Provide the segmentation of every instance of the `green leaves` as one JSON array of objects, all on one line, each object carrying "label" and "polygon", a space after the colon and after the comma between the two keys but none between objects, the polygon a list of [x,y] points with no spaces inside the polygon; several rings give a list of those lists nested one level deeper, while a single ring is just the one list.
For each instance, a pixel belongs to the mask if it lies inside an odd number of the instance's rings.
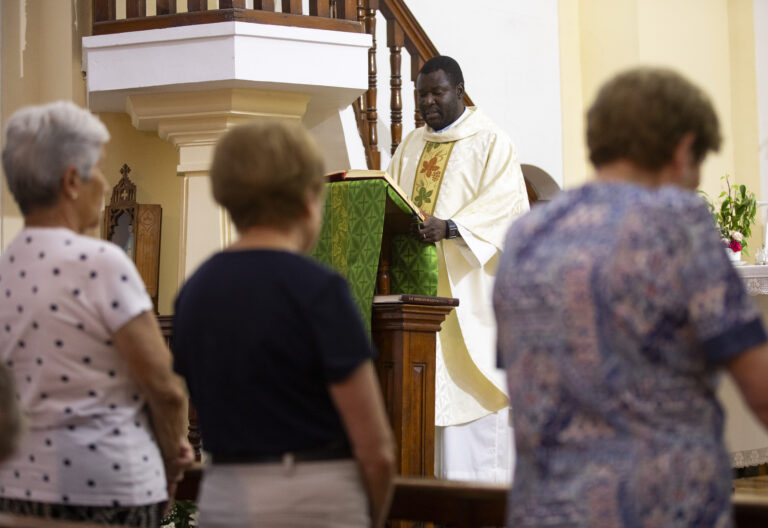
[{"label": "green leaves", "polygon": [[730,175],[726,175],[720,178],[726,182],[727,190],[720,193],[719,198],[723,199],[718,209],[702,191],[698,191],[704,196],[714,220],[719,228],[722,237],[731,240],[731,232],[736,231],[745,236],[742,245],[746,247],[747,243],[746,239],[751,235],[751,228],[755,220],[757,208],[757,203],[754,193],[748,191],[745,185],[731,186],[729,179]]}]

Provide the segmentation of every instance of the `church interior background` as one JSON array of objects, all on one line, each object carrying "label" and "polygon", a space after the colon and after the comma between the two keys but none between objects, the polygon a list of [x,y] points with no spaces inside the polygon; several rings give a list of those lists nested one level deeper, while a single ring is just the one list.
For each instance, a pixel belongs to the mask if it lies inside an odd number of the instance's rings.
[{"label": "church interior background", "polygon": [[[182,281],[211,253],[227,245],[236,234],[226,215],[214,204],[208,193],[207,167],[215,141],[229,126],[249,120],[273,117],[303,121],[325,150],[328,169],[366,168],[366,155],[351,104],[368,89],[370,34],[282,26],[259,27],[234,22],[92,36],[92,0],[3,0],[0,6],[0,122],[22,106],[66,99],[95,111],[111,133],[103,169],[112,187],[121,179],[121,167],[127,163],[137,190],[136,202],[162,206],[156,307],[161,315],[171,315],[174,297]],[[768,201],[768,0],[531,0],[466,2],[461,0],[405,0],[408,7],[441,53],[455,57],[464,69],[467,93],[511,136],[519,150],[521,162],[566,190],[591,178],[583,140],[584,112],[601,82],[622,69],[640,64],[664,65],[681,71],[711,94],[726,138],[721,152],[708,158],[702,170],[702,189],[711,195],[719,194],[723,174],[754,191],[759,200]],[[736,468],[768,463],[768,436],[746,413],[732,385],[726,381],[721,392],[728,414],[727,438]],[[387,166],[393,134],[390,125],[390,53],[384,16],[377,12],[376,61],[378,65],[377,130],[381,169]],[[0,253],[22,227],[22,218],[4,182],[0,191]],[[410,55],[402,50],[401,138],[414,127]],[[768,314],[768,286],[751,288],[764,314]],[[764,245],[766,218],[760,218],[750,247]],[[115,0],[116,18],[126,18],[126,0]],[[223,59],[234,42],[244,43],[230,61]],[[188,10],[188,0],[175,0],[177,12]],[[147,16],[156,13],[155,0],[147,1]],[[220,0],[204,0],[212,11]]]}]

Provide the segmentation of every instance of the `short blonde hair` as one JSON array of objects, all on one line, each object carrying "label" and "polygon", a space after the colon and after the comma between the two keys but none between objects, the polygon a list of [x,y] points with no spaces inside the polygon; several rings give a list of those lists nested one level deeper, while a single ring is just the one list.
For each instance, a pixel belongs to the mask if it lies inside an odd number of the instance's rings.
[{"label": "short blonde hair", "polygon": [[264,121],[237,126],[223,136],[216,147],[210,173],[214,199],[228,211],[238,229],[264,225],[275,227],[290,225],[304,212],[307,196],[319,196],[324,190],[324,164],[319,148],[306,130],[298,124],[284,121]]}]

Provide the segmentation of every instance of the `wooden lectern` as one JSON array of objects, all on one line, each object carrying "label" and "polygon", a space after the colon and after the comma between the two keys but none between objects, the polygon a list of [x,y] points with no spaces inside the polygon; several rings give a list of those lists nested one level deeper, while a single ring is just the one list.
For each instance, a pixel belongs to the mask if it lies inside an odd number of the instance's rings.
[{"label": "wooden lectern", "polygon": [[376,369],[383,393],[387,410],[398,447],[397,454],[397,468],[400,475],[434,477],[434,470],[436,334],[446,316],[458,304],[457,299],[403,295],[401,300],[393,301],[386,298],[383,302],[374,297],[372,320],[373,339],[379,353],[376,363]]},{"label": "wooden lectern", "polygon": [[406,294],[390,294],[391,237],[410,233],[414,217],[405,212],[387,196],[379,266],[376,287],[378,295],[374,296],[372,314],[372,337],[379,354],[376,364],[377,373],[397,445],[397,467],[399,475],[434,477],[436,339],[442,323],[453,308],[459,304],[458,299]]},{"label": "wooden lectern", "polygon": [[[397,444],[397,468],[400,475],[434,477],[434,449],[436,345],[437,335],[446,316],[458,303],[457,299],[411,294],[390,294],[391,238],[396,235],[407,234],[412,228],[415,205],[396,204],[388,192],[377,195],[387,203],[383,204],[383,224],[378,224],[382,234],[380,251],[373,245],[374,251],[369,270],[375,274],[377,252],[379,257],[378,273],[371,314],[371,328],[373,341],[378,351],[376,367],[390,421]],[[200,448],[200,437],[194,410],[190,406],[190,420],[189,437],[199,460]],[[172,348],[172,317],[160,317],[161,327],[168,343]],[[346,215],[343,222],[327,222],[338,226],[346,232],[353,221]],[[379,177],[372,171],[364,171],[363,179],[387,179],[387,185],[395,186],[388,178]],[[366,280],[373,281],[373,276],[368,274]],[[343,176],[334,181],[343,181]],[[371,294],[373,287],[366,293]]]}]

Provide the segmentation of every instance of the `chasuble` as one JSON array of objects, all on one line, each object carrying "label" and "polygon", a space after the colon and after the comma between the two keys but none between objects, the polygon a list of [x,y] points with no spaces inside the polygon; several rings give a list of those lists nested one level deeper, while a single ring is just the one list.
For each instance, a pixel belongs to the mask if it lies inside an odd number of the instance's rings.
[{"label": "chasuble", "polygon": [[495,351],[496,328],[491,302],[491,292],[504,237],[511,221],[529,208],[525,186],[516,150],[509,137],[476,107],[467,107],[464,114],[445,131],[438,133],[426,125],[410,133],[399,146],[387,170],[393,178],[425,212],[441,219],[451,219],[458,225],[461,238],[441,240],[437,245],[439,275],[438,296],[460,298],[460,305],[448,316],[439,335],[436,378],[436,425],[447,426],[470,422],[504,408],[508,404],[503,372],[496,368]]}]

